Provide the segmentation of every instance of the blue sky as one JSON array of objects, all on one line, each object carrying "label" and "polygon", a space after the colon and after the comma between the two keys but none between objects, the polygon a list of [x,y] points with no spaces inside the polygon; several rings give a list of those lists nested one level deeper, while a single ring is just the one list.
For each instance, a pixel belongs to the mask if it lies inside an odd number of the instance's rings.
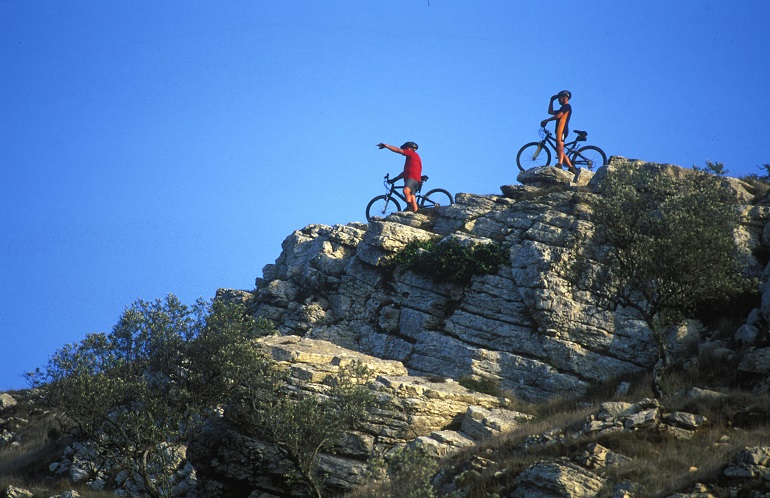
[{"label": "blue sky", "polygon": [[770,1],[619,1],[554,2],[438,0],[88,1],[0,0],[0,390],[27,387],[20,374],[45,364],[52,352],[95,331],[109,332],[125,308],[138,299],[153,300],[174,293],[187,303],[213,296],[218,287],[253,289],[263,267],[278,258],[285,237],[311,223],[338,224],[364,220],[366,201],[381,192],[384,173],[399,173],[404,159],[374,145],[417,141],[430,187],[481,194],[497,194],[501,185],[516,183],[515,155],[520,146],[535,139],[550,96],[565,88],[573,91],[573,129],[589,130],[589,140],[610,154],[689,166],[722,161],[733,177],[759,172],[758,165],[770,163],[768,82],[770,78]]}]

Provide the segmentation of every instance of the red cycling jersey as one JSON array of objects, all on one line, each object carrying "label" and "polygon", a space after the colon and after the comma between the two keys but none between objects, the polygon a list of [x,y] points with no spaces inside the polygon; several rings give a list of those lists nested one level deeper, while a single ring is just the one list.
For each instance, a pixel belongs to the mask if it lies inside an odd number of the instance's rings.
[{"label": "red cycling jersey", "polygon": [[421,159],[417,152],[411,149],[402,149],[401,152],[406,158],[404,166],[404,178],[410,178],[418,182],[421,182],[421,174],[422,170]]}]

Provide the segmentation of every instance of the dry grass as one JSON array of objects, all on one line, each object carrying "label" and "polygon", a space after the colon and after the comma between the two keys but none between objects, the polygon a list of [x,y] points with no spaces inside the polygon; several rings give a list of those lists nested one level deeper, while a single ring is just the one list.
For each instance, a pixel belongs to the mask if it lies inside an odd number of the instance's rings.
[{"label": "dry grass", "polygon": [[[689,440],[679,440],[653,429],[599,436],[578,434],[589,416],[598,412],[601,403],[608,400],[634,402],[651,397],[649,378],[636,379],[626,395],[616,396],[617,380],[605,386],[598,386],[579,400],[556,400],[549,403],[533,404],[511,401],[509,408],[534,415],[533,419],[504,436],[441,461],[445,483],[451,482],[453,476],[464,475],[461,479],[467,498],[488,497],[495,492],[504,495],[514,487],[517,475],[536,462],[564,458],[574,462],[590,443],[596,442],[616,453],[631,457],[631,463],[594,470],[608,482],[599,498],[611,498],[615,484],[631,482],[639,486],[641,496],[655,498],[692,490],[696,483],[709,484],[714,497],[730,496],[724,482],[724,469],[745,446],[770,445],[770,396],[755,394],[735,388],[719,388],[724,397],[716,399],[694,399],[686,396],[687,391],[700,380],[733,379],[729,372],[732,365],[705,364],[692,366],[686,371],[672,372],[666,379],[666,385],[671,395],[661,401],[665,411],[682,411],[705,416],[709,421]],[[13,416],[30,418],[29,428],[24,430],[22,447],[0,451],[0,491],[9,484],[31,490],[36,496],[47,497],[74,488],[85,498],[103,498],[113,494],[73,486],[65,481],[51,481],[47,466],[62,454],[65,442],[51,440],[48,436],[55,423],[48,415],[17,412]],[[388,496],[388,484],[372,483],[348,494],[355,498]],[[553,444],[527,444],[531,437],[546,434],[560,442]],[[488,468],[475,469],[471,463],[483,459],[493,462]]]},{"label": "dry grass", "polygon": [[[66,440],[50,438],[56,434],[57,421],[46,412],[23,400],[17,405],[3,411],[2,417],[5,421],[24,420],[28,423],[19,422],[13,432],[21,438],[22,445],[0,449],[0,496],[9,485],[30,491],[37,497],[48,497],[74,489],[84,498],[104,498],[115,495],[111,493],[94,491],[84,486],[74,486],[65,479],[53,480],[48,467],[53,462],[59,460],[67,444]],[[13,392],[9,393],[20,400],[25,398],[24,393]]]},{"label": "dry grass", "polygon": [[[696,483],[707,483],[713,486],[714,496],[728,496],[727,488],[721,488],[724,469],[740,451],[749,446],[770,445],[770,396],[753,394],[744,391],[721,389],[725,396],[718,400],[696,400],[686,397],[684,388],[662,401],[665,411],[683,411],[703,415],[709,420],[690,440],[680,440],[654,429],[618,433],[604,436],[586,435],[574,438],[589,415],[597,413],[600,402],[622,400],[632,402],[651,396],[648,382],[643,380],[624,397],[615,399],[613,390],[600,387],[581,400],[561,401],[527,407],[518,405],[517,410],[537,415],[534,420],[524,424],[505,436],[486,445],[446,459],[444,463],[448,475],[458,475],[468,468],[467,462],[478,456],[493,460],[495,464],[474,480],[465,479],[466,495],[473,498],[487,496],[493,491],[503,494],[513,488],[516,476],[537,461],[565,458],[573,461],[594,441],[612,451],[632,458],[631,463],[595,471],[608,481],[600,497],[611,497],[615,484],[631,482],[639,486],[643,496],[654,498],[692,489]],[[554,437],[564,436],[558,444],[525,446],[528,436],[550,433]],[[690,376],[675,372],[666,380],[670,386],[683,387]]]}]

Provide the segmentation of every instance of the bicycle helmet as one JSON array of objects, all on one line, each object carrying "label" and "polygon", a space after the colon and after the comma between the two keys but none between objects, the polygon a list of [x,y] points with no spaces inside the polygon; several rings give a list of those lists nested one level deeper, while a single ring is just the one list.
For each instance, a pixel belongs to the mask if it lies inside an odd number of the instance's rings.
[{"label": "bicycle helmet", "polygon": [[557,98],[558,97],[566,96],[569,99],[571,99],[571,92],[567,90],[562,90],[557,94]]},{"label": "bicycle helmet", "polygon": [[410,142],[405,142],[401,147],[401,149],[410,148],[416,150],[418,149],[418,145],[414,142],[408,141]]}]

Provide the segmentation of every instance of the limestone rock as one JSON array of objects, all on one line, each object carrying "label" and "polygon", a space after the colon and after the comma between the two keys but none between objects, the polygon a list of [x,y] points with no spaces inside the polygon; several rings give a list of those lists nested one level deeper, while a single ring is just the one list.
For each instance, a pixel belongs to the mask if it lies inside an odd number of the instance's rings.
[{"label": "limestone rock", "polygon": [[519,173],[517,179],[521,184],[534,187],[545,188],[560,185],[576,185],[585,186],[589,183],[594,174],[591,170],[580,168],[576,174],[572,173],[567,170],[553,166],[543,166],[534,168]]},{"label": "limestone rock", "polygon": [[521,413],[503,409],[494,409],[490,410],[475,406],[470,406],[463,420],[462,425],[462,430],[471,437],[477,440],[485,440],[502,434],[508,432],[521,423],[530,420],[533,416]]},{"label": "limestone rock", "polygon": [[410,443],[409,446],[422,448],[427,454],[439,458],[449,455],[465,448],[469,448],[474,447],[478,442],[463,432],[457,431],[443,430],[433,432],[428,436],[420,436]]},{"label": "limestone rock", "polygon": [[36,495],[30,491],[26,489],[13,486],[9,484],[4,490],[2,496],[5,498],[32,498]]},{"label": "limestone rock", "polygon": [[[361,428],[349,432],[337,445],[333,454],[319,454],[319,466],[326,474],[325,485],[335,492],[349,491],[363,482],[368,470],[368,458],[374,453],[384,453],[399,445],[421,446],[437,458],[479,443],[470,434],[446,429],[459,426],[469,412],[485,414],[480,424],[487,432],[478,431],[481,439],[488,433],[501,434],[530,415],[505,410],[497,397],[471,391],[456,382],[440,378],[410,375],[399,361],[381,359],[347,349],[327,341],[295,336],[271,336],[257,339],[274,359],[289,369],[292,387],[311,393],[324,393],[324,379],[354,361],[367,366],[376,378],[369,386],[381,401],[381,406],[358,423]],[[209,496],[224,496],[244,488],[281,495],[302,491],[286,486],[282,478],[292,472],[292,467],[277,448],[227,425],[223,420],[213,420],[188,448],[188,455],[196,469],[200,487],[211,490]]]},{"label": "limestone rock", "polygon": [[770,348],[754,348],[745,354],[738,367],[740,371],[766,375],[770,375]]},{"label": "limestone rock", "polygon": [[708,421],[705,416],[698,415],[677,411],[664,415],[664,421],[672,425],[686,429],[692,430],[696,430]]},{"label": "limestone rock", "polygon": [[[395,215],[368,224],[352,223],[342,226],[310,225],[293,233],[283,242],[282,251],[275,264],[265,266],[252,301],[255,314],[273,320],[281,333],[322,339],[365,354],[402,362],[410,372],[456,379],[466,377],[490,381],[519,399],[534,402],[583,393],[592,383],[648,371],[657,361],[657,350],[648,328],[633,310],[602,307],[591,294],[574,289],[564,274],[571,265],[571,253],[586,244],[593,230],[590,200],[600,189],[602,180],[624,162],[683,179],[692,174],[689,169],[613,157],[609,165],[597,171],[586,188],[576,188],[570,174],[548,166],[525,174],[540,179],[531,185],[501,186],[502,195],[457,194],[455,204],[425,213]],[[448,239],[499,244],[507,250],[508,261],[493,274],[473,276],[469,285],[439,284],[427,277],[389,265],[393,256],[410,242]],[[764,227],[770,217],[770,206],[754,206],[743,209],[740,243],[746,256],[748,277],[762,273],[751,251],[760,246]],[[696,323],[672,331],[667,337],[674,361],[687,354],[700,337],[701,330]],[[738,200],[747,200],[747,186],[740,182],[730,182]],[[765,305],[755,313],[758,320],[770,315],[770,292]],[[729,360],[737,356],[728,348],[717,352]]]},{"label": "limestone rock", "polygon": [[552,498],[559,497],[569,498],[596,497],[604,485],[605,480],[597,475],[565,460],[555,462],[542,462],[532,465],[516,478],[516,485],[511,497],[516,498]]},{"label": "limestone rock", "polygon": [[624,455],[614,452],[603,446],[597,443],[590,443],[580,457],[579,461],[585,468],[594,469],[603,468],[609,466],[615,466],[630,463],[632,459]]},{"label": "limestone rock", "polygon": [[764,446],[746,448],[746,449],[737,455],[733,461],[724,472],[727,477],[736,478],[758,478],[766,480],[770,480],[770,447]]},{"label": "limestone rock", "polygon": [[695,399],[716,400],[725,398],[727,396],[725,394],[715,391],[695,387],[688,390],[687,397]]},{"label": "limestone rock", "polygon": [[14,397],[7,393],[0,393],[0,413],[4,410],[17,405],[17,401]]}]

